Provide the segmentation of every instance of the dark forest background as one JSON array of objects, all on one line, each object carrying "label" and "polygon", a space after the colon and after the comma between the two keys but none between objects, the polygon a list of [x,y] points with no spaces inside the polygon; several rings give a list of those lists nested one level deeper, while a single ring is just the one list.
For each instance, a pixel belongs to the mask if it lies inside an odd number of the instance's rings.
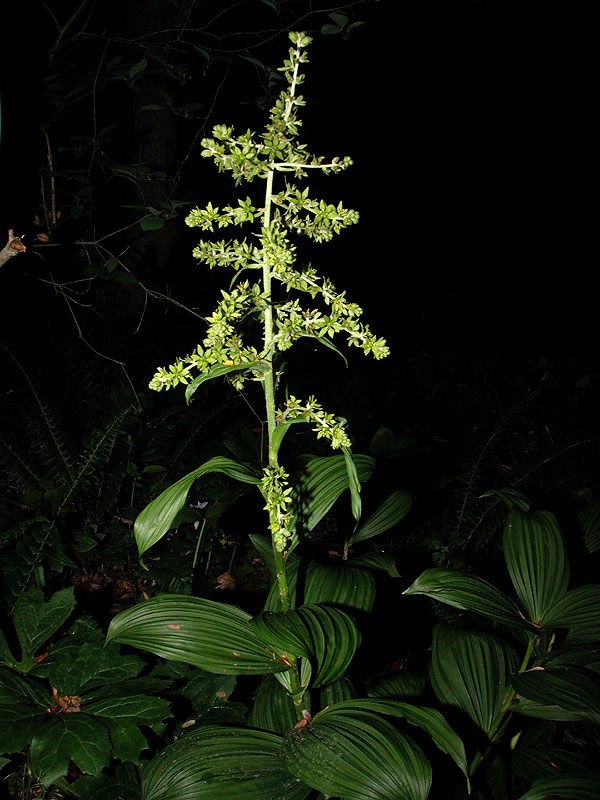
[{"label": "dark forest background", "polygon": [[[320,2],[253,0],[238,2],[117,2],[29,3],[10,7],[2,74],[2,225],[24,235],[27,252],[7,262],[0,276],[1,336],[9,351],[56,399],[63,411],[89,395],[73,394],[67,367],[73,357],[106,374],[100,391],[110,394],[121,381],[152,407],[184,406],[181,398],[147,395],[146,386],[156,367],[192,350],[203,335],[202,315],[212,311],[223,277],[197,264],[190,253],[199,237],[182,222],[190,206],[228,202],[238,196],[233,183],[200,157],[200,140],[218,122],[258,130],[279,87],[274,73],[288,49],[287,31],[302,28],[314,37],[305,87],[304,139],[314,151],[353,157],[349,172],[319,182],[316,193],[360,211],[360,224],[306,256],[363,307],[374,332],[387,338],[393,353],[386,362],[371,364],[351,352],[349,369],[329,355],[301,349],[289,363],[291,387],[315,393],[349,419],[356,448],[365,448],[381,424],[410,438],[421,458],[405,469],[411,486],[442,486],[465,467],[499,426],[511,428],[506,453],[496,455],[490,481],[502,482],[520,460],[543,462],[585,441],[587,449],[597,433],[597,325],[593,230],[594,149],[590,26],[581,9],[550,2],[501,3],[490,0],[364,0],[333,6]],[[597,478],[595,455],[580,449],[582,461],[553,482],[568,498],[593,495]],[[207,408],[221,405],[223,431],[247,406],[221,386],[208,395]],[[511,410],[526,401],[528,411],[509,425]],[[13,364],[8,356],[6,403],[10,400]]]}]

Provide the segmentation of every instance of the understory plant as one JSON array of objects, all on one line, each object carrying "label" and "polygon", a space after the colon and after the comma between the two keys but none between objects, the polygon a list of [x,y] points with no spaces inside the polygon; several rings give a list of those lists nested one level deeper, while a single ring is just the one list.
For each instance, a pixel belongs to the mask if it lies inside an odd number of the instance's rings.
[{"label": "understory plant", "polygon": [[[425,800],[431,796],[499,800],[542,800],[548,796],[597,798],[598,774],[585,758],[555,744],[554,722],[600,720],[597,634],[600,623],[599,586],[568,589],[568,563],[557,521],[547,512],[533,512],[518,492],[504,492],[501,499],[510,506],[504,537],[505,558],[517,601],[470,572],[437,568],[425,571],[404,594],[423,594],[452,609],[434,629],[429,675],[397,669],[370,677],[356,667],[364,628],[372,624],[377,574],[399,577],[393,558],[380,547],[375,551],[363,545],[401,521],[411,508],[411,496],[398,487],[363,521],[361,486],[374,470],[373,458],[352,453],[344,422],[313,397],[281,396],[284,353],[306,336],[340,354],[334,339],[339,334],[377,360],[388,355],[387,345],[361,321],[361,309],[311,266],[297,267],[296,238],[326,241],[358,220],[355,212],[313,197],[302,182],[311,172],[336,173],[350,166],[350,160],[313,156],[299,140],[302,72],[310,39],[296,32],[282,71],[287,82],[262,134],[237,134],[222,124],[203,143],[203,153],[239,183],[263,183],[260,201],[247,197],[221,209],[209,204],[190,213],[187,224],[210,233],[233,225],[254,227],[248,239],[202,240],[193,253],[211,268],[232,268],[235,276],[212,315],[204,341],[189,355],[156,372],[150,386],[160,392],[183,384],[188,402],[205,381],[225,376],[240,390],[251,380],[263,389],[265,428],[262,465],[218,455],[185,475],[147,506],[134,523],[140,556],[173,529],[195,483],[210,473],[222,473],[259,491],[268,515],[268,536],[250,536],[272,573],[272,585],[261,612],[254,616],[233,605],[187,595],[162,593],[119,614],[110,624],[106,641],[139,647],[164,658],[247,683],[246,676],[259,676],[248,714],[240,720],[197,713],[180,727],[177,737],[141,769],[141,800],[293,800],[335,798],[351,800]],[[343,493],[349,495],[353,519],[335,562],[312,557],[306,539]],[[293,478],[285,448],[291,426],[304,423],[339,453],[302,458]],[[403,634],[403,620],[383,607],[376,636],[399,640]],[[302,307],[298,295],[321,301],[321,307]]]},{"label": "understory plant", "polygon": [[[378,360],[388,355],[388,347],[361,319],[362,309],[311,266],[297,266],[295,239],[302,237],[324,243],[358,220],[357,212],[314,198],[301,182],[310,172],[337,173],[350,167],[351,159],[313,156],[299,139],[303,98],[299,93],[309,36],[294,32],[288,58],[281,69],[288,85],[274,105],[264,132],[236,135],[231,127],[219,125],[203,143],[203,156],[214,159],[220,171],[231,171],[236,183],[260,181],[263,187],[260,202],[247,197],[221,209],[209,204],[190,213],[187,224],[209,232],[235,225],[255,226],[250,239],[201,240],[193,254],[212,268],[229,267],[235,276],[209,320],[206,336],[194,352],[157,372],[150,385],[158,391],[183,384],[188,402],[204,381],[226,375],[238,390],[251,380],[260,383],[264,399],[265,432],[263,469],[225,456],[213,457],[166,490],[136,519],[135,534],[140,555],[162,538],[173,525],[197,479],[218,471],[259,489],[268,515],[268,536],[252,538],[274,575],[264,611],[255,617],[234,606],[190,596],[159,595],[119,614],[110,625],[107,641],[125,643],[220,674],[262,676],[245,726],[203,724],[199,718],[187,733],[156,756],[142,774],[142,798],[246,798],[270,800],[316,796],[365,797],[413,800],[429,796],[432,768],[419,742],[387,719],[403,720],[426,741],[449,755],[467,778],[467,763],[462,742],[438,711],[430,707],[374,697],[360,698],[348,672],[361,640],[357,619],[371,611],[375,598],[374,569],[398,575],[384,552],[360,552],[361,543],[392,527],[408,513],[412,502],[409,493],[397,488],[363,521],[360,487],[374,469],[371,457],[352,454],[344,421],[323,407],[317,398],[275,397],[283,372],[282,355],[305,336],[340,354],[333,338],[338,335]],[[349,490],[354,527],[346,533],[340,560],[336,565],[302,557],[303,536],[317,525],[344,490]],[[279,455],[288,429],[299,423],[306,424],[340,454],[307,458],[294,482]],[[321,301],[321,306],[302,307],[298,295]]]},{"label": "understory plant", "polygon": [[30,589],[19,596],[12,619],[13,628],[7,639],[0,631],[0,754],[6,754],[5,771],[13,776],[7,780],[17,797],[38,797],[45,786],[70,788],[66,781],[67,774],[82,773],[97,777],[113,758],[132,765],[140,764],[140,754],[149,747],[145,733],[153,730],[158,734],[172,715],[168,700],[155,695],[170,685],[171,680],[148,673],[147,664],[138,655],[121,653],[117,645],[104,645],[102,630],[88,617],[79,617],[64,631],[75,607],[74,591],[70,588],[58,591],[45,603],[41,589]]}]

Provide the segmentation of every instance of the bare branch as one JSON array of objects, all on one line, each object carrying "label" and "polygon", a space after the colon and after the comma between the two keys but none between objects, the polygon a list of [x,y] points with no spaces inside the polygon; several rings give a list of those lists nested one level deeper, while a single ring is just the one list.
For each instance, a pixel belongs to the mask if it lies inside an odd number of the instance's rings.
[{"label": "bare branch", "polygon": [[15,236],[13,230],[9,228],[8,233],[8,240],[6,245],[0,252],[0,267],[11,258],[26,250],[25,246],[22,242],[20,237]]}]

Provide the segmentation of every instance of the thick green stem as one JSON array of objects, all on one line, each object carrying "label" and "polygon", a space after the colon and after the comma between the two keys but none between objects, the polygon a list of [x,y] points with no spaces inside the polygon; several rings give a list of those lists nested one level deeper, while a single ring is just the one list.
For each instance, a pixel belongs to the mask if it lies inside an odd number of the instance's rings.
[{"label": "thick green stem", "polygon": [[[275,392],[276,378],[273,360],[273,309],[271,299],[271,266],[266,257],[263,260],[263,290],[268,302],[264,311],[264,352],[267,369],[263,376],[263,385],[267,419],[268,464],[273,470],[279,466],[277,452],[273,444],[273,439],[276,426],[275,411]],[[273,543],[273,549],[276,571],[276,578],[283,612],[292,610],[284,553]],[[302,711],[304,707],[299,670],[299,659],[294,655],[288,654],[290,665],[290,675],[291,695],[297,719],[303,720]],[[268,229],[271,223],[271,208],[274,171],[270,170],[267,175],[264,215],[264,228]],[[277,520],[277,511],[273,509],[270,513],[270,522],[272,526]]]}]

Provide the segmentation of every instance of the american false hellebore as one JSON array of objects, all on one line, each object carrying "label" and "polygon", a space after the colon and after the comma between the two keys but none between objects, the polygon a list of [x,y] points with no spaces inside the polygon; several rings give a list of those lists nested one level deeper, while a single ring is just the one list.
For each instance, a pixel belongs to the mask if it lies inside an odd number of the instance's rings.
[{"label": "american false hellebore", "polygon": [[[437,709],[391,698],[419,694],[401,689],[360,698],[351,678],[351,663],[362,638],[356,620],[372,609],[375,592],[374,569],[398,576],[392,559],[379,551],[350,557],[350,548],[389,529],[409,512],[410,494],[397,489],[363,522],[360,487],[374,469],[371,457],[352,454],[344,421],[325,410],[315,397],[275,399],[282,368],[281,354],[305,336],[340,353],[333,340],[337,333],[378,360],[388,355],[388,347],[361,320],[362,310],[312,267],[297,267],[294,239],[303,236],[322,243],[358,220],[357,212],[316,199],[298,184],[314,170],[336,174],[352,165],[349,158],[327,160],[309,153],[299,140],[302,72],[310,37],[292,32],[289,56],[281,69],[287,83],[271,111],[264,133],[236,135],[231,127],[218,125],[203,143],[203,156],[213,159],[220,171],[231,171],[236,183],[260,181],[265,191],[258,205],[249,196],[221,209],[208,204],[191,212],[186,224],[210,232],[231,226],[254,226],[251,238],[200,241],[193,254],[210,267],[229,267],[236,275],[210,318],[205,338],[193,353],[156,372],[150,387],[159,391],[183,384],[188,402],[204,381],[226,375],[238,390],[251,379],[263,387],[266,422],[266,462],[262,470],[228,457],[214,457],[165,490],[136,519],[135,534],[140,555],[172,529],[194,483],[206,473],[219,472],[259,489],[268,512],[270,537],[251,536],[272,573],[273,582],[262,612],[254,617],[237,607],[187,595],[159,595],[119,614],[110,624],[107,640],[135,646],[220,676],[262,676],[245,724],[224,705],[218,714],[203,715],[185,727],[188,732],[163,750],[142,770],[142,800],[301,800],[320,796],[358,800],[427,800],[432,784],[432,767],[421,746],[442,752],[461,796],[471,792],[471,776],[490,757],[484,745],[467,764],[464,742]],[[489,584],[453,570],[429,570],[405,593],[426,595],[517,629],[527,651],[511,687],[508,676],[519,664],[491,635],[437,627],[434,631],[431,686],[443,704],[461,707],[477,724],[489,746],[504,729],[518,697],[540,682],[523,673],[532,666],[539,642],[538,608],[530,620]],[[527,512],[518,507],[511,511],[506,557],[512,579],[523,598],[546,578],[530,559],[542,559],[549,540],[559,554],[559,535],[543,516],[527,523]],[[345,541],[343,561],[330,565],[300,556],[303,533],[312,530],[347,488],[356,525]],[[291,425],[305,422],[339,454],[307,459],[298,480],[292,481],[279,459],[280,447]],[[567,586],[563,579],[549,594],[550,606],[560,605]],[[568,604],[554,615],[562,626],[580,612]],[[542,714],[535,695],[518,709],[524,714]],[[521,795],[529,800],[546,798],[548,783]],[[593,797],[585,778],[571,797]],[[301,306],[298,295],[320,301],[320,308]],[[539,554],[523,546],[529,540],[539,543]],[[586,672],[581,686],[596,685]],[[248,341],[260,329],[261,338]]]},{"label": "american false hellebore", "polygon": [[[337,333],[378,360],[388,355],[388,347],[361,320],[362,310],[312,267],[297,267],[293,238],[301,235],[322,243],[359,219],[355,211],[314,198],[296,183],[315,170],[328,174],[348,169],[352,160],[311,155],[299,140],[302,72],[310,37],[292,32],[289,56],[281,69],[287,83],[271,111],[264,133],[236,135],[231,127],[218,125],[203,143],[203,156],[213,158],[220,171],[231,171],[236,183],[260,181],[265,190],[259,205],[247,197],[220,209],[210,203],[189,213],[187,225],[211,232],[231,226],[255,226],[252,238],[200,241],[193,254],[211,267],[230,267],[236,276],[209,319],[206,337],[193,353],[156,372],[150,387],[160,391],[183,383],[188,401],[203,382],[226,374],[237,389],[249,380],[259,381],[265,394],[267,461],[261,474],[250,466],[227,457],[214,457],[169,487],[139,515],[134,529],[140,555],[167,534],[197,478],[213,471],[258,487],[268,512],[270,537],[252,537],[275,578],[263,612],[255,617],[233,606],[185,595],[159,595],[119,614],[111,623],[107,639],[132,645],[219,675],[263,675],[246,726],[205,723],[200,718],[188,733],[159,753],[143,772],[142,798],[246,798],[250,800],[299,800],[320,793],[340,797],[427,798],[432,769],[420,746],[386,719],[390,714],[420,728],[467,773],[463,743],[436,710],[394,701],[358,698],[346,673],[362,638],[351,612],[371,610],[374,599],[373,564],[347,558],[349,547],[390,528],[410,510],[411,496],[398,489],[362,524],[360,485],[374,470],[371,457],[352,455],[343,420],[324,410],[315,397],[301,399],[291,396],[276,405],[279,355],[305,336],[338,351],[332,340]],[[295,552],[304,530],[311,530],[345,489],[349,489],[356,526],[346,542],[344,561],[334,566],[313,561],[303,566],[303,582],[297,581],[301,559]],[[341,454],[308,459],[298,485],[292,485],[279,459],[280,446],[290,426],[305,422]],[[261,321],[262,341],[249,343],[243,336],[250,320]],[[301,306],[297,294],[322,301],[322,309]]]}]

